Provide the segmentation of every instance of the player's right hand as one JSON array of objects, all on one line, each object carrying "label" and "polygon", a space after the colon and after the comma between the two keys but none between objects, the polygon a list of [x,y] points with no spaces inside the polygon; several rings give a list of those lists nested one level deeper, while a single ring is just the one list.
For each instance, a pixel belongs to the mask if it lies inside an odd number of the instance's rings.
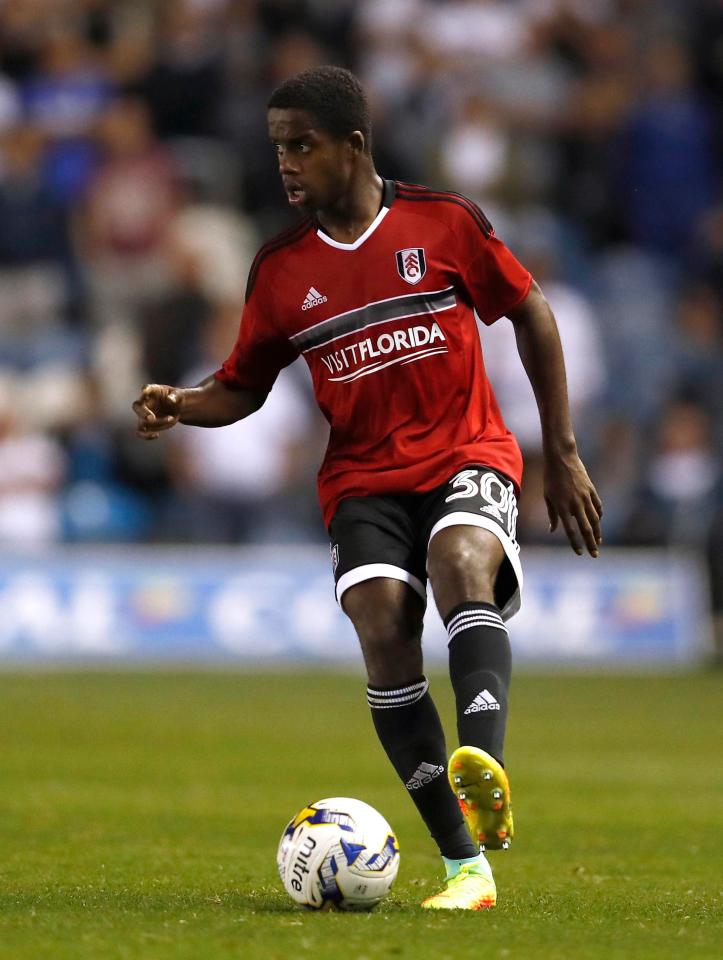
[{"label": "player's right hand", "polygon": [[181,411],[181,390],[167,385],[155,384],[147,384],[143,388],[138,399],[131,405],[138,418],[136,436],[148,440],[156,439],[162,431],[168,430],[178,422]]}]

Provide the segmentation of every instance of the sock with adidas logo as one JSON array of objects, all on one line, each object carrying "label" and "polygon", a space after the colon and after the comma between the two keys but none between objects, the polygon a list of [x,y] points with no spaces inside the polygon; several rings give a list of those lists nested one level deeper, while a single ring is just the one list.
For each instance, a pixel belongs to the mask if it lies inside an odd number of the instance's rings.
[{"label": "sock with adidas logo", "polygon": [[502,763],[511,668],[511,653],[508,635],[498,609],[494,604],[481,602],[475,603],[468,602],[456,606],[444,620],[449,639],[449,661],[450,675],[456,699],[458,732],[460,744],[481,748]]},{"label": "sock with adidas logo", "polygon": [[475,857],[479,849],[473,843],[464,822],[456,799],[449,786],[446,774],[447,755],[444,735],[439,716],[428,689],[428,681],[423,676],[401,687],[393,688],[367,687],[367,697],[376,731],[383,747],[443,855],[452,859]]}]

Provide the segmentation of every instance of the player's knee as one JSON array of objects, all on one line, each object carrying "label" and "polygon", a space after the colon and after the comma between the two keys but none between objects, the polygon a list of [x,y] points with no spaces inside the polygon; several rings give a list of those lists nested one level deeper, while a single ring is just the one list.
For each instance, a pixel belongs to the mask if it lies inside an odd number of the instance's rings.
[{"label": "player's knee", "polygon": [[443,595],[448,603],[461,602],[468,600],[487,601],[493,598],[496,579],[503,554],[499,541],[486,531],[470,528],[448,528],[434,538],[430,547],[428,562],[429,577],[437,600]]},{"label": "player's knee", "polygon": [[381,686],[393,686],[418,678],[422,672],[421,636],[423,623],[424,603],[405,582],[383,578],[376,578],[350,587],[342,597],[343,609],[352,621],[361,645],[370,684]]},{"label": "player's knee", "polygon": [[421,636],[421,621],[413,620],[408,617],[398,616],[391,612],[368,610],[354,620],[354,626],[364,649],[387,651],[403,651],[408,648],[415,649],[420,646]]},{"label": "player's knee", "polygon": [[406,584],[396,580],[372,579],[351,587],[344,593],[341,603],[346,614],[351,619],[358,634],[366,638],[383,637],[385,642],[394,642],[397,637],[401,643],[411,636],[420,637],[424,608],[419,598]]},{"label": "player's knee", "polygon": [[483,594],[493,591],[496,574],[496,570],[488,564],[470,546],[461,546],[456,550],[447,552],[443,558],[429,564],[429,574],[433,587],[442,585],[447,589],[457,588],[466,592],[476,589]]},{"label": "player's knee", "polygon": [[355,628],[360,642],[370,684],[377,686],[394,686],[419,677],[422,671],[421,633],[421,621],[411,620],[407,617],[400,617],[391,612],[369,610],[355,621]]},{"label": "player's knee", "polygon": [[397,646],[376,642],[367,643],[362,640],[361,644],[368,682],[372,686],[380,688],[392,688],[404,686],[421,677],[423,673],[423,659],[420,644],[407,641]]}]

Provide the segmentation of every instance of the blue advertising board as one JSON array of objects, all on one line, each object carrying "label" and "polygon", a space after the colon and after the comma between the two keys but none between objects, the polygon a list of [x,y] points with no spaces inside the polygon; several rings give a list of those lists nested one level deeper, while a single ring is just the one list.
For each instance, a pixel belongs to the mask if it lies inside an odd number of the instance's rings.
[{"label": "blue advertising board", "polygon": [[[155,662],[177,663],[210,662],[269,665],[290,662],[360,662],[352,627],[335,603],[328,553],[323,547],[248,548],[114,548],[72,549],[22,555],[0,554],[0,663]],[[693,557],[665,551],[608,550],[597,562],[561,551],[526,549],[523,553],[525,582],[521,612],[508,625],[517,662],[662,666],[699,660],[706,654],[710,640],[710,621],[704,574]],[[446,635],[431,600],[426,617],[424,645],[428,664],[446,662]]]}]

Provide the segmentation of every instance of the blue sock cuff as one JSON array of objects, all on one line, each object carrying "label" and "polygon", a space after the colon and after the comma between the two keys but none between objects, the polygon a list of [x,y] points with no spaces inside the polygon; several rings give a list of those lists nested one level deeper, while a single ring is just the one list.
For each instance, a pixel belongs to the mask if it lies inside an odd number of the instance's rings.
[{"label": "blue sock cuff", "polygon": [[459,872],[460,868],[464,865],[478,862],[484,858],[484,854],[481,850],[475,857],[458,859],[451,859],[443,856],[442,858],[445,866],[446,878],[448,880]]}]

